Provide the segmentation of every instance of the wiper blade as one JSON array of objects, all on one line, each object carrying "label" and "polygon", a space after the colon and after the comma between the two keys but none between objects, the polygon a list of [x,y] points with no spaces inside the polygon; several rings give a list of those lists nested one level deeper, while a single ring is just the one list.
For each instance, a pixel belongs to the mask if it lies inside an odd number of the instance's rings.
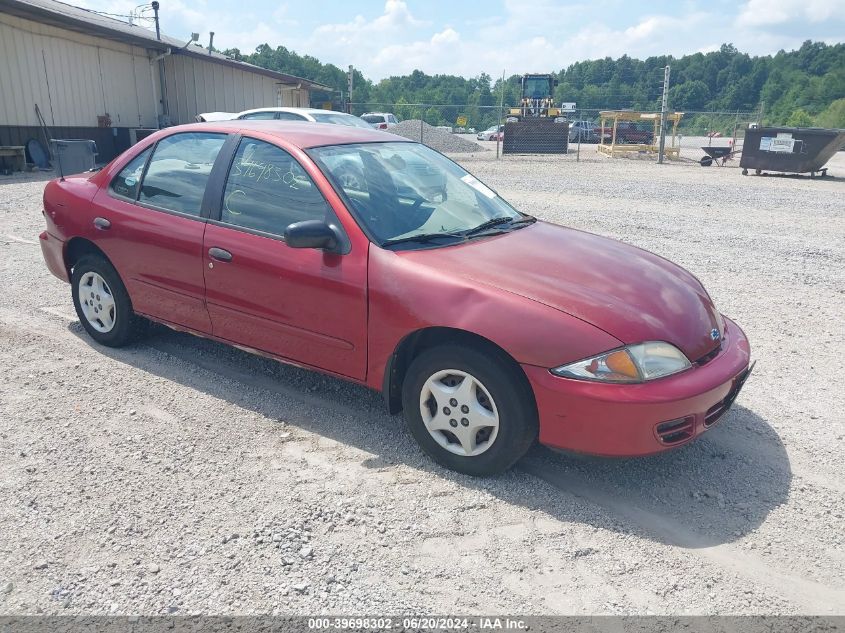
[{"label": "wiper blade", "polygon": [[413,242],[421,243],[425,243],[437,240],[438,239],[449,239],[459,241],[463,241],[463,237],[461,234],[447,233],[423,233],[409,236],[385,240],[381,245],[382,247],[397,244]]},{"label": "wiper blade", "polygon": [[485,230],[502,224],[508,224],[512,222],[513,218],[505,216],[498,217],[495,217],[477,226],[462,232],[463,235],[471,235]]},{"label": "wiper blade", "polygon": [[532,216],[527,216],[516,218],[505,217],[499,217],[493,218],[473,228],[462,232],[463,235],[476,235],[498,226],[506,224],[510,227],[512,226],[535,222],[537,220]]},{"label": "wiper blade", "polygon": [[516,219],[509,225],[513,226],[514,225],[531,224],[537,221],[537,218],[529,215]]}]

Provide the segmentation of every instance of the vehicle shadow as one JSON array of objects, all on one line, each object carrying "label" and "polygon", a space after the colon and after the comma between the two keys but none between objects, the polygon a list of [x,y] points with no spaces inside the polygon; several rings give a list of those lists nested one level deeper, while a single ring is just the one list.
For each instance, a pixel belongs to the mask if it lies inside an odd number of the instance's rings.
[{"label": "vehicle shadow", "polygon": [[[216,342],[154,326],[150,336],[136,347],[115,349],[98,346],[75,321],[67,329],[100,353],[138,369],[251,410],[375,455],[361,462],[366,468],[389,469],[401,463],[492,495],[504,501],[543,512],[563,522],[589,522],[597,527],[640,536],[661,543],[689,548],[708,547],[734,541],[755,530],[771,511],[787,501],[792,474],[787,452],[767,421],[737,403],[712,430],[690,445],[655,456],[627,459],[607,459],[557,452],[537,445],[509,474],[479,480],[443,469],[422,454],[407,431],[401,417],[387,415],[381,395],[362,386],[266,359]],[[584,503],[599,506],[585,513]],[[304,403],[311,412],[302,413]],[[223,425],[226,420],[209,421]]]}]

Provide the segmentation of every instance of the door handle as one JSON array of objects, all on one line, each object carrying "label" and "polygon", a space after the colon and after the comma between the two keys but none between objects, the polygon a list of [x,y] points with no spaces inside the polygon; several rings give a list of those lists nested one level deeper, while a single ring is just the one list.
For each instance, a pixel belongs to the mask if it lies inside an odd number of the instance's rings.
[{"label": "door handle", "polygon": [[232,255],[229,251],[217,247],[213,247],[209,249],[208,253],[211,258],[219,261],[228,262],[232,260]]},{"label": "door handle", "polygon": [[93,221],[95,228],[102,230],[106,230],[111,227],[111,223],[108,219],[101,217],[96,217]]}]

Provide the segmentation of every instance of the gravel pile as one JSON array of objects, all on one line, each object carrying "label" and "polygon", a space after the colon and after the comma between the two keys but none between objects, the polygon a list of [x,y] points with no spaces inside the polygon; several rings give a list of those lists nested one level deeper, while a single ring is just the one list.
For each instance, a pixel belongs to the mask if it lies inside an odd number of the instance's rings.
[{"label": "gravel pile", "polygon": [[700,278],[722,311],[744,326],[757,366],[730,413],[695,443],[670,453],[638,459],[599,459],[535,449],[511,473],[484,481],[444,471],[424,456],[398,416],[388,416],[379,395],[356,385],[251,355],[220,344],[159,328],[136,346],[115,350],[94,345],[81,329],[72,310],[69,287],[47,273],[38,244],[44,176],[0,179],[0,367],[0,614],[343,614],[520,613],[543,614],[843,614],[845,602],[845,476],[843,472],[845,391],[835,385],[843,369],[845,294],[845,220],[841,209],[845,154],[836,155],[829,164],[833,179],[742,177],[738,169],[607,159],[582,146],[581,156],[494,158],[494,151],[463,155],[459,161],[518,208],[544,219],[624,240],[679,262]]},{"label": "gravel pile", "polygon": [[468,153],[486,151],[483,147],[472,141],[443,130],[439,129],[419,120],[405,120],[390,129],[390,132],[415,141],[421,141],[428,146],[442,153]]}]

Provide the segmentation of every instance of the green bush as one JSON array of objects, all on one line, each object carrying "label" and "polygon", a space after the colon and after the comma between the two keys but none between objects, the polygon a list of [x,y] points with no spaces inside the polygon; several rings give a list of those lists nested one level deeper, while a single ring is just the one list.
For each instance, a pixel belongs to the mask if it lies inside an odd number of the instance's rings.
[{"label": "green bush", "polygon": [[787,120],[786,125],[790,127],[811,127],[813,124],[813,119],[811,115],[802,108],[795,109]]},{"label": "green bush", "polygon": [[845,97],[834,101],[823,111],[817,116],[815,122],[817,126],[828,128],[845,128]]}]

